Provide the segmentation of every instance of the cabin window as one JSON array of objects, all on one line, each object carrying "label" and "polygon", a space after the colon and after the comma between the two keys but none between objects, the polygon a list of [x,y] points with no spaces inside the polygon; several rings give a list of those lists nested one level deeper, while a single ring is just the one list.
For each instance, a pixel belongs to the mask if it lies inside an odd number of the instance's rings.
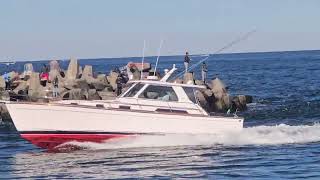
[{"label": "cabin window", "polygon": [[128,106],[119,105],[119,108],[122,109],[132,109],[130,108],[132,107]]},{"label": "cabin window", "polygon": [[192,103],[197,103],[196,99],[195,94],[194,88],[190,87],[183,87],[184,90],[190,101],[194,102]]},{"label": "cabin window", "polygon": [[135,96],[140,89],[145,85],[143,84],[139,83],[137,84],[132,88],[129,90],[130,91],[126,93],[123,97],[131,97]]},{"label": "cabin window", "polygon": [[152,99],[154,99],[166,101],[178,101],[178,98],[172,87],[160,86],[149,85],[139,96],[139,98]]},{"label": "cabin window", "polygon": [[96,104],[96,107],[99,108],[104,108],[104,105],[102,104]]}]

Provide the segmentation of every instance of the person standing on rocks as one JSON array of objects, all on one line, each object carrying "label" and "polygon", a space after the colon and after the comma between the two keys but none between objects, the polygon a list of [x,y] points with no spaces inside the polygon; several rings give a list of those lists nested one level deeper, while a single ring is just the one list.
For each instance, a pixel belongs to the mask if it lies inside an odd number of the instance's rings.
[{"label": "person standing on rocks", "polygon": [[116,92],[118,97],[122,92],[122,84],[123,80],[121,76],[118,76],[116,81],[117,87]]},{"label": "person standing on rocks", "polygon": [[205,62],[203,62],[201,68],[202,81],[205,83],[206,83],[207,75],[207,70],[208,72],[207,66]]},{"label": "person standing on rocks", "polygon": [[188,72],[189,65],[191,58],[190,60],[189,54],[187,51],[186,54],[184,58],[185,74],[186,73]]},{"label": "person standing on rocks", "polygon": [[58,97],[58,85],[59,81],[58,83],[58,77],[56,76],[53,81],[52,84],[53,82],[53,97]]},{"label": "person standing on rocks", "polygon": [[44,63],[41,74],[40,75],[40,83],[42,86],[46,86],[47,81],[48,83],[49,77],[49,70],[48,68]]},{"label": "person standing on rocks", "polygon": [[10,89],[11,85],[11,83],[10,74],[5,72],[3,76],[3,77],[5,81],[5,88],[6,90]]}]

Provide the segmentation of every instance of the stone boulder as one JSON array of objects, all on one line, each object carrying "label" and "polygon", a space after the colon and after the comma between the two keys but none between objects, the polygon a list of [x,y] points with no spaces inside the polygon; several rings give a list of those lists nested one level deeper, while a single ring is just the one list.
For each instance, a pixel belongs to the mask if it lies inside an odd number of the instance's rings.
[{"label": "stone boulder", "polygon": [[214,96],[215,101],[214,106],[214,110],[218,111],[222,111],[226,110],[230,107],[231,103],[231,100],[229,95],[227,92],[226,86],[225,85],[219,78],[215,78],[215,79],[211,81],[210,86],[212,92]]},{"label": "stone boulder", "polygon": [[2,75],[1,77],[0,75],[0,90],[5,90],[6,85],[5,80]]},{"label": "stone boulder", "polygon": [[[112,87],[113,89],[113,86],[109,83],[108,78],[105,74],[99,74],[96,79],[94,79],[91,83],[91,84],[97,91],[101,91],[105,89],[107,87]],[[110,76],[112,77],[111,79],[113,82],[113,79],[115,75]]]},{"label": "stone boulder", "polygon": [[141,72],[137,66],[133,63],[131,65],[130,62],[127,66],[127,72],[130,80],[139,80],[141,77]]},{"label": "stone boulder", "polygon": [[239,95],[232,98],[232,110],[234,111],[238,110],[239,111],[243,111],[247,109],[247,105],[248,103],[252,103],[252,96]]},{"label": "stone boulder", "polygon": [[30,75],[34,72],[33,68],[33,65],[30,63],[28,63],[24,65],[24,68],[23,77],[28,76],[32,76]]},{"label": "stone boulder", "polygon": [[51,60],[49,64],[50,68],[49,75],[49,80],[52,81],[56,78],[54,77],[60,76],[60,66],[58,62],[59,61],[54,60],[52,62]]},{"label": "stone boulder", "polygon": [[204,90],[202,91],[205,96],[208,97],[212,97],[213,96],[213,92],[209,89]]},{"label": "stone boulder", "polygon": [[66,75],[66,79],[69,80],[74,80],[78,77],[78,73],[79,67],[77,59],[73,58],[70,61]]},{"label": "stone boulder", "polygon": [[82,66],[79,66],[78,71],[78,77],[81,76],[82,76],[83,70]]},{"label": "stone boulder", "polygon": [[116,82],[119,75],[118,73],[114,72],[110,72],[109,76],[107,76],[107,81],[109,82],[113,89],[114,91],[117,87],[117,83]]},{"label": "stone boulder", "polygon": [[[66,92],[61,96],[65,99],[66,98],[72,100],[85,100],[88,95],[87,96],[87,91],[77,88],[70,90],[67,92]],[[68,96],[65,95],[68,93]]]},{"label": "stone boulder", "polygon": [[32,101],[36,101],[36,100],[45,96],[46,92],[44,92],[44,90],[43,86],[41,86],[40,82],[39,73],[37,73],[33,72],[30,77],[29,82],[28,96],[30,97]]},{"label": "stone boulder", "polygon": [[198,90],[196,91],[195,92],[196,99],[199,101],[201,107],[203,108],[208,112],[210,112],[211,108],[209,107],[211,107],[206,97],[203,92],[202,92]]},{"label": "stone boulder", "polygon": [[[0,116],[2,121],[12,122],[11,119],[11,117],[7,109],[5,104],[0,104]],[[12,130],[14,130],[13,128]]]},{"label": "stone boulder", "polygon": [[215,79],[211,81],[210,85],[209,85],[216,98],[221,99],[223,98],[221,97],[225,94],[227,94],[227,90],[225,85],[219,78],[215,78]]},{"label": "stone boulder", "polygon": [[90,89],[89,85],[88,84],[87,80],[83,79],[76,79],[75,82],[76,83],[71,86],[71,90],[73,88],[78,88],[86,90]]},{"label": "stone boulder", "polygon": [[91,83],[91,85],[95,90],[100,91],[104,90],[107,86],[110,86],[106,83],[104,82],[106,81],[101,81],[97,79],[94,79]]},{"label": "stone boulder", "polygon": [[49,62],[50,71],[60,71],[60,66],[58,61],[57,60],[53,60]]},{"label": "stone boulder", "polygon": [[97,92],[96,89],[90,89],[89,88],[88,93],[87,99],[90,100],[101,100],[101,98]]},{"label": "stone boulder", "polygon": [[104,74],[99,74],[98,73],[97,78],[99,81],[104,81],[102,82],[108,83],[107,76]]},{"label": "stone boulder", "polygon": [[196,85],[204,85],[206,84],[202,81],[200,80],[196,80],[194,81]]},{"label": "stone boulder", "polygon": [[179,78],[178,78],[172,82],[175,83],[182,84],[183,82],[183,80]]},{"label": "stone boulder", "polygon": [[69,90],[76,88],[79,88],[78,84],[76,80],[77,79],[66,79],[63,83],[63,87]]},{"label": "stone boulder", "polygon": [[143,63],[137,63],[129,62],[127,65],[127,67],[132,68],[132,67],[136,67],[138,71],[149,71],[151,69],[151,65],[150,63],[146,63],[146,62],[142,64]]},{"label": "stone boulder", "polygon": [[229,94],[226,94],[222,96],[221,99],[215,99],[214,109],[217,111],[225,111],[229,109],[231,104],[231,102]]},{"label": "stone boulder", "polygon": [[194,77],[193,73],[189,72],[187,73],[185,73],[183,79],[183,83],[186,84],[194,84]]},{"label": "stone boulder", "polygon": [[104,100],[112,100],[116,98],[116,96],[115,92],[109,91],[109,90],[108,88],[104,89],[106,90],[100,91],[97,92],[100,97]]},{"label": "stone boulder", "polygon": [[0,91],[0,99],[3,100],[9,101],[10,100],[10,96],[8,91]]},{"label": "stone boulder", "polygon": [[81,78],[83,79],[92,78],[93,78],[93,69],[91,65],[85,65],[85,66],[83,70]]},{"label": "stone boulder", "polygon": [[17,80],[20,79],[19,74],[18,72],[12,71],[9,73],[9,77],[11,81]]},{"label": "stone boulder", "polygon": [[19,81],[18,85],[13,91],[14,93],[19,94],[19,91],[24,91],[28,90],[29,86],[27,81]]}]

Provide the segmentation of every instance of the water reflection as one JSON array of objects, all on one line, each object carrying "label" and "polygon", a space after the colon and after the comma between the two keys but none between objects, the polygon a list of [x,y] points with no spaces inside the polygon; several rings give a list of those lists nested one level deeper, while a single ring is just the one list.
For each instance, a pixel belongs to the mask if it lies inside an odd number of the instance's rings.
[{"label": "water reflection", "polygon": [[[198,151],[196,147],[165,147],[161,148],[140,148],[126,149],[98,150],[92,151],[90,150],[80,151],[69,153],[49,153],[45,152],[35,153],[27,153],[17,154],[12,161],[13,171],[13,177],[38,178],[46,177],[55,178],[67,177],[78,178],[106,178],[153,177],[173,177],[177,175],[187,177],[201,177],[206,175],[200,171],[201,167],[213,166],[215,164],[214,159],[210,156],[203,156],[203,150]],[[210,151],[210,155],[220,154],[214,150],[207,150]],[[199,170],[190,168],[188,167],[199,167]]]},{"label": "water reflection", "polygon": [[70,153],[49,153],[45,152],[17,154],[11,161],[12,171],[11,178],[77,178],[81,179],[86,178],[107,179],[126,178],[228,178],[271,178],[320,177],[319,171],[320,167],[319,162],[320,147],[318,143],[313,143],[309,144],[298,144],[266,146],[190,146],[168,147],[144,148],[113,149],[109,150],[92,150],[78,151]]}]

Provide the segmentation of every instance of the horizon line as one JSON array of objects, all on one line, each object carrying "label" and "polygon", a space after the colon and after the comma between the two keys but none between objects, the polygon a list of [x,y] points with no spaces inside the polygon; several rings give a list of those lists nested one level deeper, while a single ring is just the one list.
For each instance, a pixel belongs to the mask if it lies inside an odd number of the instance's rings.
[{"label": "horizon line", "polygon": [[[61,61],[69,60],[73,58],[77,59],[78,60],[90,60],[109,59],[119,59],[138,58],[142,58],[142,56],[129,56],[125,57],[105,57],[87,58],[79,58],[75,57],[63,58],[42,59],[28,60],[24,60],[6,61],[0,61],[0,63],[13,62],[33,62],[46,61],[50,61],[54,60]],[[210,55],[208,56],[217,55],[222,55],[241,54],[245,54],[264,53],[278,53],[293,52],[312,51],[320,51],[320,49],[306,49],[304,50],[291,50],[267,51],[259,51],[241,52],[234,52],[218,53],[214,54],[208,53],[207,54],[203,53],[199,54],[195,53],[196,54],[191,54],[191,56],[196,55],[196,56],[201,55]],[[184,54],[179,55],[175,54],[176,55],[163,55],[159,57],[169,57],[180,56],[184,56]],[[157,55],[152,55],[150,56],[145,56],[145,58],[157,57]]]}]

